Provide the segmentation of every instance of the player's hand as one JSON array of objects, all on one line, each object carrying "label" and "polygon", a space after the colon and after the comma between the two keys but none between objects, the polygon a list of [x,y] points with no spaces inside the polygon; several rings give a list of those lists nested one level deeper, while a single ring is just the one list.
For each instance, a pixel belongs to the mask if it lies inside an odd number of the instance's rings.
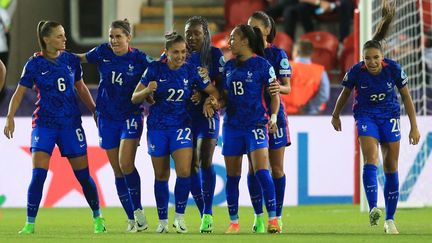
[{"label": "player's hand", "polygon": [[271,120],[269,123],[269,132],[272,134],[276,133],[278,128],[276,123],[273,123]]},{"label": "player's hand", "polygon": [[280,85],[278,81],[276,80],[274,80],[274,81],[270,83],[269,88],[268,87],[270,95],[274,96],[275,95],[279,94],[280,92]]},{"label": "player's hand", "polygon": [[218,110],[220,107],[219,101],[218,100],[215,96],[211,95],[206,99],[206,102],[209,102],[211,105],[213,109]]},{"label": "player's hand", "polygon": [[341,122],[340,117],[336,117],[332,116],[332,118],[331,122],[333,126],[336,131],[342,131],[341,124]]},{"label": "player's hand", "polygon": [[417,145],[419,142],[420,138],[420,134],[418,128],[411,128],[409,135],[409,143],[413,145]]},{"label": "player's hand", "polygon": [[153,95],[150,95],[146,97],[145,101],[149,104],[151,105],[155,103],[155,101]]},{"label": "player's hand", "polygon": [[213,96],[211,95],[208,97],[207,97],[203,105],[203,112],[206,117],[209,118],[213,117],[215,110],[217,110],[219,106],[218,100]]},{"label": "player's hand", "polygon": [[15,128],[14,119],[12,118],[8,118],[7,117],[6,122],[4,129],[4,134],[8,139],[13,138],[14,128]]},{"label": "player's hand", "polygon": [[205,117],[209,118],[213,117],[213,116],[215,112],[215,111],[211,105],[210,104],[206,104],[204,105],[203,106],[203,113]]},{"label": "player's hand", "polygon": [[192,104],[198,105],[201,101],[202,97],[201,92],[197,91],[198,90],[193,90],[193,94],[190,99],[192,99],[190,100],[194,103]]},{"label": "player's hand", "polygon": [[277,132],[277,114],[272,114],[269,121],[268,126],[269,124],[269,131],[272,135],[273,134]]},{"label": "player's hand", "polygon": [[156,91],[157,87],[157,82],[155,81],[151,81],[146,88],[148,93],[154,93],[152,92]]},{"label": "player's hand", "polygon": [[202,67],[198,67],[198,72],[199,76],[206,80],[210,80],[209,76],[209,72],[207,68]]}]

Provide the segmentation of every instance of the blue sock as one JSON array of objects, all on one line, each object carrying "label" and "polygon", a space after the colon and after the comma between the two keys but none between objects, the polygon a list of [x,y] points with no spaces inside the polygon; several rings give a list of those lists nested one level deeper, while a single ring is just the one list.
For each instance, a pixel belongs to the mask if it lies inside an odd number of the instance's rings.
[{"label": "blue sock", "polygon": [[276,202],[276,215],[277,217],[281,217],[282,216],[282,212],[284,200],[285,191],[286,183],[286,177],[284,174],[282,177],[278,178],[273,178],[274,188],[275,186]]},{"label": "blue sock", "polygon": [[202,173],[202,190],[204,202],[204,206],[203,213],[212,215],[212,207],[214,195],[216,180],[216,175],[213,164],[209,169],[201,169]]},{"label": "blue sock", "polygon": [[230,220],[236,220],[239,218],[238,215],[238,210],[239,190],[239,186],[240,176],[227,176],[226,191],[226,196],[230,218]]},{"label": "blue sock", "polygon": [[156,201],[157,208],[159,220],[167,220],[168,218],[168,210],[169,196],[169,192],[168,181],[161,181],[155,180],[154,188],[154,192]]},{"label": "blue sock", "polygon": [[198,173],[191,174],[190,179],[191,177],[191,183],[190,190],[196,205],[197,206],[201,216],[202,216],[204,204],[201,186],[202,181],[201,178],[201,174],[200,172],[196,172]]},{"label": "blue sock", "polygon": [[40,203],[42,197],[43,187],[45,180],[47,176],[47,170],[42,168],[34,168],[32,172],[32,178],[28,189],[27,198],[27,222],[30,223],[35,223],[35,218],[36,218]]},{"label": "blue sock", "polygon": [[85,197],[89,205],[93,212],[93,218],[100,216],[100,211],[98,194],[96,185],[89,173],[89,169],[88,167],[83,169],[74,171],[75,176],[81,185]]},{"label": "blue sock", "polygon": [[124,175],[129,192],[130,195],[132,200],[133,210],[142,209],[141,200],[140,176],[137,170],[135,168],[134,171],[128,175]]},{"label": "blue sock", "polygon": [[191,181],[190,177],[177,177],[175,186],[174,190],[175,200],[175,208],[176,206],[175,212],[179,214],[184,214],[187,204],[189,194],[191,185]]},{"label": "blue sock", "polygon": [[115,179],[115,183],[117,191],[120,201],[127,215],[128,219],[133,220],[134,218],[132,203],[130,195],[128,189],[126,185],[126,182],[124,177],[118,177],[116,178]]},{"label": "blue sock", "polygon": [[365,164],[363,167],[363,184],[367,200],[368,200],[369,208],[369,212],[372,208],[377,207],[377,199],[378,195],[377,190],[378,192],[377,173],[377,166],[376,166],[372,164]]},{"label": "blue sock", "polygon": [[261,186],[268,215],[269,218],[276,217],[276,204],[275,193],[275,189],[272,178],[271,178],[269,170],[265,169],[262,169],[255,172],[258,181]]},{"label": "blue sock", "polygon": [[254,211],[255,214],[258,215],[263,213],[262,203],[262,191],[261,186],[258,181],[255,175],[253,174],[248,174],[247,179],[247,183],[252,204]]},{"label": "blue sock", "polygon": [[385,177],[386,179],[384,187],[384,194],[386,209],[386,220],[390,219],[394,219],[394,216],[397,206],[399,194],[399,187],[398,172],[394,172],[396,173],[385,173]]}]

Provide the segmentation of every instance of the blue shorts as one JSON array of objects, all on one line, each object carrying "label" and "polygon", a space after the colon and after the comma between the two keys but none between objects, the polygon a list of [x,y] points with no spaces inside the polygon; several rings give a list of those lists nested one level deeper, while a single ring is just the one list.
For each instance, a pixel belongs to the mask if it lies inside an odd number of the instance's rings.
[{"label": "blue shorts", "polygon": [[222,149],[222,154],[225,156],[240,156],[244,154],[248,154],[258,149],[263,148],[268,148],[268,136],[266,127],[257,127],[254,129],[250,129],[244,130],[236,129],[226,125],[223,125],[223,134],[222,138],[223,142]]},{"label": "blue shorts", "polygon": [[217,139],[219,135],[219,131],[220,123],[219,118],[211,117],[213,118],[207,118],[203,116],[199,117],[195,117],[192,121],[192,127],[193,135],[195,139],[200,138],[208,138]]},{"label": "blue shorts", "polygon": [[356,119],[356,125],[358,133],[358,136],[368,136],[373,137],[377,139],[379,143],[384,143],[400,141],[401,137],[400,128],[400,117],[390,118],[376,118],[362,117]]},{"label": "blue shorts", "polygon": [[65,129],[57,129],[42,127],[37,126],[33,128],[31,136],[31,152],[45,152],[51,155],[54,148],[55,144],[58,146],[62,156],[70,158],[79,157],[87,154],[87,146],[85,134],[81,124],[75,128]]},{"label": "blue shorts", "polygon": [[288,120],[286,119],[281,120],[279,118],[277,124],[278,128],[277,132],[273,134],[269,133],[269,149],[278,149],[285,146],[290,146],[291,144],[289,129],[288,124]]},{"label": "blue shorts", "polygon": [[143,116],[140,114],[131,114],[129,118],[123,121],[119,121],[98,117],[98,125],[99,139],[99,143],[102,148],[106,150],[115,148],[119,147],[121,139],[133,139],[140,138],[142,134],[143,128]]},{"label": "blue shorts", "polygon": [[193,148],[193,138],[192,131],[190,127],[185,127],[185,128],[162,130],[148,130],[147,134],[148,152],[150,156],[157,156],[155,157],[165,156],[173,153],[175,150],[183,148]]}]

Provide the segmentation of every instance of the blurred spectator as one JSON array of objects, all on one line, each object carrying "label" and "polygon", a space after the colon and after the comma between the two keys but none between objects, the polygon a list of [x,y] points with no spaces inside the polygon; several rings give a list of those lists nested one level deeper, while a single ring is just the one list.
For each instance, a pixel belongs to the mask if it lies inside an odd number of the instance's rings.
[{"label": "blurred spectator", "polygon": [[2,61],[0,59],[0,104],[5,96],[6,92],[6,79],[5,81],[6,75],[6,69]]},{"label": "blurred spectator", "polygon": [[294,61],[290,63],[292,68],[291,83],[291,93],[287,95],[281,95],[281,103],[282,101],[288,114],[308,114],[313,115],[320,114],[326,107],[326,103],[329,99],[330,91],[330,85],[328,76],[324,69],[324,66],[318,64],[312,63],[311,58],[313,51],[313,44],[308,40],[300,40],[294,47],[293,55]]},{"label": "blurred spectator", "polygon": [[0,59],[6,66],[8,61],[9,51],[7,39],[8,26],[10,25],[10,20],[9,15],[6,10],[0,7]]},{"label": "blurred spectator", "polygon": [[284,31],[294,39],[295,39],[296,21],[300,21],[305,32],[309,32],[314,31],[314,25],[312,16],[317,16],[326,13],[334,13],[338,14],[338,19],[340,24],[339,29],[339,41],[341,42],[349,35],[351,26],[351,21],[353,17],[354,4],[352,0],[331,0],[327,1],[323,0],[279,0],[274,6],[270,6],[266,11],[267,14],[275,19],[275,20],[283,16]]},{"label": "blurred spectator", "polygon": [[[10,47],[10,34],[11,24],[12,18],[17,6],[17,0],[0,0],[0,58],[3,62],[6,67],[8,64],[9,53]],[[4,43],[6,43],[5,45],[4,47]]]}]

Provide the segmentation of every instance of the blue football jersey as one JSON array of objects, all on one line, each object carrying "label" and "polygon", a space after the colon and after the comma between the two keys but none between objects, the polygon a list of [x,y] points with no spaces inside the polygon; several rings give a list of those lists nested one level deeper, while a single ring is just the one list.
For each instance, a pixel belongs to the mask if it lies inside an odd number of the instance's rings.
[{"label": "blue football jersey", "polygon": [[150,129],[163,129],[184,127],[191,125],[191,118],[187,110],[187,104],[189,101],[194,88],[201,90],[206,88],[210,82],[201,78],[195,65],[188,63],[186,63],[176,70],[171,70],[168,66],[165,60],[151,63],[141,78],[141,83],[147,86],[152,81],[156,81],[158,86],[153,95],[156,104],[150,105],[149,114],[147,121],[147,127]]},{"label": "blue football jersey", "polygon": [[[276,76],[279,79],[286,77],[291,78],[291,67],[289,63],[288,58],[284,50],[277,47],[273,45],[268,45],[268,47],[264,49],[265,57],[269,63],[273,66],[275,70]],[[278,114],[278,121],[282,121],[286,120],[283,105],[281,101]],[[270,116],[272,113],[270,107],[271,100],[269,92],[265,92],[265,101],[268,108],[269,108],[268,113]]]},{"label": "blue football jersey", "polygon": [[224,119],[225,123],[234,128],[245,129],[258,126],[265,126],[268,121],[267,108],[264,99],[264,94],[267,90],[268,85],[276,78],[274,69],[268,61],[261,57],[257,56],[254,56],[237,66],[235,58],[225,64],[223,77],[224,89],[228,91],[227,103],[226,108],[226,113]]},{"label": "blue football jersey", "polygon": [[353,66],[346,74],[342,82],[342,85],[350,89],[354,89],[354,95],[353,112],[355,118],[366,116],[384,118],[400,117],[400,106],[395,89],[395,86],[400,89],[407,85],[408,80],[407,76],[398,63],[389,59],[384,59],[382,70],[378,75],[373,75],[368,72],[363,61]]},{"label": "blue football jersey", "polygon": [[[223,70],[225,63],[224,57],[222,52],[219,48],[213,47],[211,49],[211,63],[209,67],[206,67],[209,71],[209,76],[212,81],[215,86],[215,80],[218,76],[222,77],[223,73]],[[190,102],[188,108],[193,119],[195,118],[204,117],[203,110],[203,102],[200,103],[196,105]],[[196,66],[205,67],[205,66],[201,64],[201,56],[199,52],[195,52],[188,58],[188,62],[193,64]],[[203,93],[202,98],[202,102],[209,96],[207,94]],[[219,113],[215,111],[214,116],[215,119],[219,119]]]},{"label": "blue football jersey", "polygon": [[96,102],[96,109],[99,116],[113,120],[126,120],[131,114],[141,112],[140,105],[131,103],[131,97],[136,86],[145,70],[153,60],[143,52],[134,48],[130,48],[128,52],[121,56],[117,56],[112,50],[107,43],[94,48],[86,54],[87,61],[98,65],[100,80],[98,90],[98,96]]},{"label": "blue football jersey", "polygon": [[38,94],[38,99],[35,104],[36,108],[33,114],[33,127],[38,126],[50,128],[73,128],[81,124],[81,115],[76,98],[76,92],[74,88],[75,82],[82,80],[82,70],[79,58],[72,54],[64,51],[54,60],[49,60],[45,58],[40,54],[36,54],[28,60],[24,67],[19,83],[21,85],[28,88],[34,88]]}]

